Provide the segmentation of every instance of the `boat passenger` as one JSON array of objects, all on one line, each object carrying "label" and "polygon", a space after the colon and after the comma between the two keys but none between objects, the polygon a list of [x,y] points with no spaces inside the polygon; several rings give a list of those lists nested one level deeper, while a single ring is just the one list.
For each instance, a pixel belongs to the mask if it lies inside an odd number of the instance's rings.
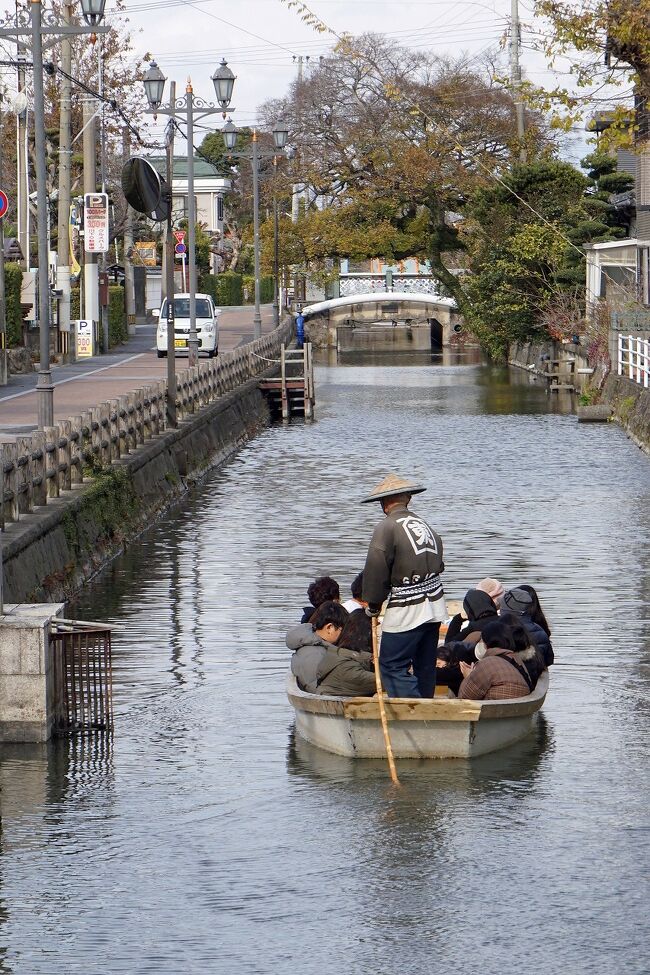
[{"label": "boat passenger", "polygon": [[470,664],[475,663],[477,659],[474,647],[462,642],[452,642],[440,645],[437,649],[436,672],[436,684],[444,685],[456,696],[463,680],[463,675],[460,668],[460,660]]},{"label": "boat passenger", "polygon": [[546,617],[542,609],[538,595],[534,587],[527,584],[522,584],[517,587],[529,593],[532,600],[532,607],[529,614],[531,620],[542,628],[550,639],[551,635],[550,627]]},{"label": "boat passenger", "polygon": [[352,582],[351,587],[352,598],[346,601],[342,604],[350,614],[360,609],[365,609],[367,603],[362,599],[363,583],[363,572],[360,572]]},{"label": "boat passenger", "polygon": [[370,617],[366,614],[365,609],[357,609],[350,613],[338,642],[338,645],[357,652],[367,652],[372,653],[372,630]]},{"label": "boat passenger", "polygon": [[453,617],[449,624],[445,638],[445,643],[459,641],[473,644],[477,643],[485,625],[498,619],[498,612],[495,601],[484,591],[477,588],[468,590],[463,601],[463,610],[466,620],[459,614]]},{"label": "boat passenger", "polygon": [[[534,638],[528,631],[523,624],[522,618],[512,613],[501,613],[499,618],[501,622],[510,628],[517,660],[525,666],[535,687],[541,674],[547,669],[543,655],[537,646]],[[481,655],[479,649],[477,656]]]},{"label": "boat passenger", "polygon": [[499,621],[488,623],[482,632],[482,641],[486,648],[484,657],[472,665],[461,661],[460,666],[464,679],[460,687],[458,697],[462,699],[481,700],[507,700],[526,696],[532,691],[532,681],[525,668],[517,661],[514,649],[514,642],[509,628]]},{"label": "boat passenger", "polygon": [[315,610],[310,622],[302,624],[289,631],[286,640],[287,646],[294,651],[291,660],[291,669],[302,689],[313,694],[340,696],[372,696],[376,689],[373,662],[371,653],[360,653],[337,645],[349,615],[339,603],[328,600]]},{"label": "boat passenger", "polygon": [[307,593],[310,605],[303,607],[303,614],[301,619],[301,623],[305,623],[309,621],[315,610],[326,601],[340,602],[340,590],[339,585],[332,577],[318,577],[308,588]]},{"label": "boat passenger", "polygon": [[533,598],[528,591],[521,588],[516,588],[506,591],[501,599],[501,611],[514,613],[520,616],[526,629],[533,637],[538,648],[541,652],[547,667],[554,663],[554,652],[547,632],[537,623],[532,620],[531,613],[533,606]]},{"label": "boat passenger", "polygon": [[381,672],[385,690],[390,698],[433,697],[436,675],[436,651],[441,623],[446,617],[446,606],[440,574],[444,571],[442,539],[427,523],[408,508],[412,495],[423,492],[425,487],[395,475],[389,475],[364,499],[364,503],[379,502],[386,517],[376,527],[371,540],[363,573],[363,599],[368,601],[368,615],[379,615],[384,600],[388,600],[383,620],[380,659]]}]

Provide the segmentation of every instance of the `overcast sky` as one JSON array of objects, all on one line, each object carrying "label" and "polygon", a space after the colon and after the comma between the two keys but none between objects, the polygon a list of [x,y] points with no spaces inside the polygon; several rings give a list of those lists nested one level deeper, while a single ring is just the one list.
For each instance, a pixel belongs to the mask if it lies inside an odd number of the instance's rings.
[{"label": "overcast sky", "polygon": [[[302,22],[298,13],[279,0],[135,0],[126,3],[137,54],[152,53],[166,76],[177,81],[177,93],[182,95],[188,75],[192,78],[195,93],[211,100],[215,98],[210,76],[224,56],[237,77],[233,99],[235,124],[248,125],[255,123],[257,107],[268,98],[284,96],[297,71],[297,58],[304,57],[305,70],[331,49],[336,37],[318,33]],[[509,26],[510,0],[414,0],[408,3],[397,0],[312,0],[311,9],[337,33],[359,34],[368,31],[386,34],[406,47],[455,56],[465,52],[475,56],[497,48]],[[532,49],[545,27],[532,16],[532,0],[520,0],[520,18],[522,25],[522,65],[524,74],[537,84],[545,79],[553,83],[542,57]],[[583,141],[578,131],[574,137],[579,143],[569,155],[581,155]],[[566,84],[569,78],[560,73],[553,81]],[[567,62],[559,62],[558,71],[566,70]],[[507,69],[507,51],[503,51],[503,65]],[[160,134],[160,124],[151,134]]]}]

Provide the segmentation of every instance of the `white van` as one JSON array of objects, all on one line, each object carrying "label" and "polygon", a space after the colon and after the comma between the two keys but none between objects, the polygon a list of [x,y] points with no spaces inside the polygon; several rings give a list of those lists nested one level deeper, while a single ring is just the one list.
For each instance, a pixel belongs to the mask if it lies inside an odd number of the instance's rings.
[{"label": "white van", "polygon": [[[196,326],[199,343],[198,351],[207,353],[210,358],[218,354],[219,338],[218,318],[220,311],[215,306],[211,297],[206,294],[196,294]],[[190,297],[188,292],[174,295],[174,344],[176,354],[189,353],[189,336],[190,328],[189,307]],[[159,318],[156,336],[157,356],[161,358],[167,356],[167,299],[164,299],[159,311],[154,311],[154,316]]]}]

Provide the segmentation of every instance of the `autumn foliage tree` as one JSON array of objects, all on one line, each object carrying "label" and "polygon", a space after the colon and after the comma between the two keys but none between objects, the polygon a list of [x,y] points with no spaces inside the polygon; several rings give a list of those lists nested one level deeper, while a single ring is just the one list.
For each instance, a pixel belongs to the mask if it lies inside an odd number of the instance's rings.
[{"label": "autumn foliage tree", "polygon": [[[465,292],[451,268],[449,256],[460,247],[454,218],[477,188],[489,182],[492,173],[506,171],[511,163],[515,138],[512,96],[485,71],[479,71],[461,60],[452,62],[402,48],[384,37],[367,35],[343,46],[321,62],[303,82],[295,85],[287,98],[264,105],[262,112],[269,127],[280,118],[289,123],[297,146],[294,170],[288,178],[305,186],[307,203],[303,216],[284,239],[288,257],[316,271],[338,257],[399,259],[414,256],[428,259],[441,288],[465,307]],[[548,145],[538,118],[530,118],[530,138],[540,152]]]}]

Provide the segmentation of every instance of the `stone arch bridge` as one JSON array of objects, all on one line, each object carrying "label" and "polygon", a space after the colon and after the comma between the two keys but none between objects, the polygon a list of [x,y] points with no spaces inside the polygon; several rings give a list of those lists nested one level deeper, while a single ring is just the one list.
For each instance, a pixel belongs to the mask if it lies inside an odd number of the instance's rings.
[{"label": "stone arch bridge", "polygon": [[416,350],[423,351],[449,346],[453,333],[460,330],[460,319],[454,300],[431,294],[396,291],[382,293],[368,292],[319,302],[306,306],[303,311],[306,333],[317,347],[335,347],[339,352]]}]

